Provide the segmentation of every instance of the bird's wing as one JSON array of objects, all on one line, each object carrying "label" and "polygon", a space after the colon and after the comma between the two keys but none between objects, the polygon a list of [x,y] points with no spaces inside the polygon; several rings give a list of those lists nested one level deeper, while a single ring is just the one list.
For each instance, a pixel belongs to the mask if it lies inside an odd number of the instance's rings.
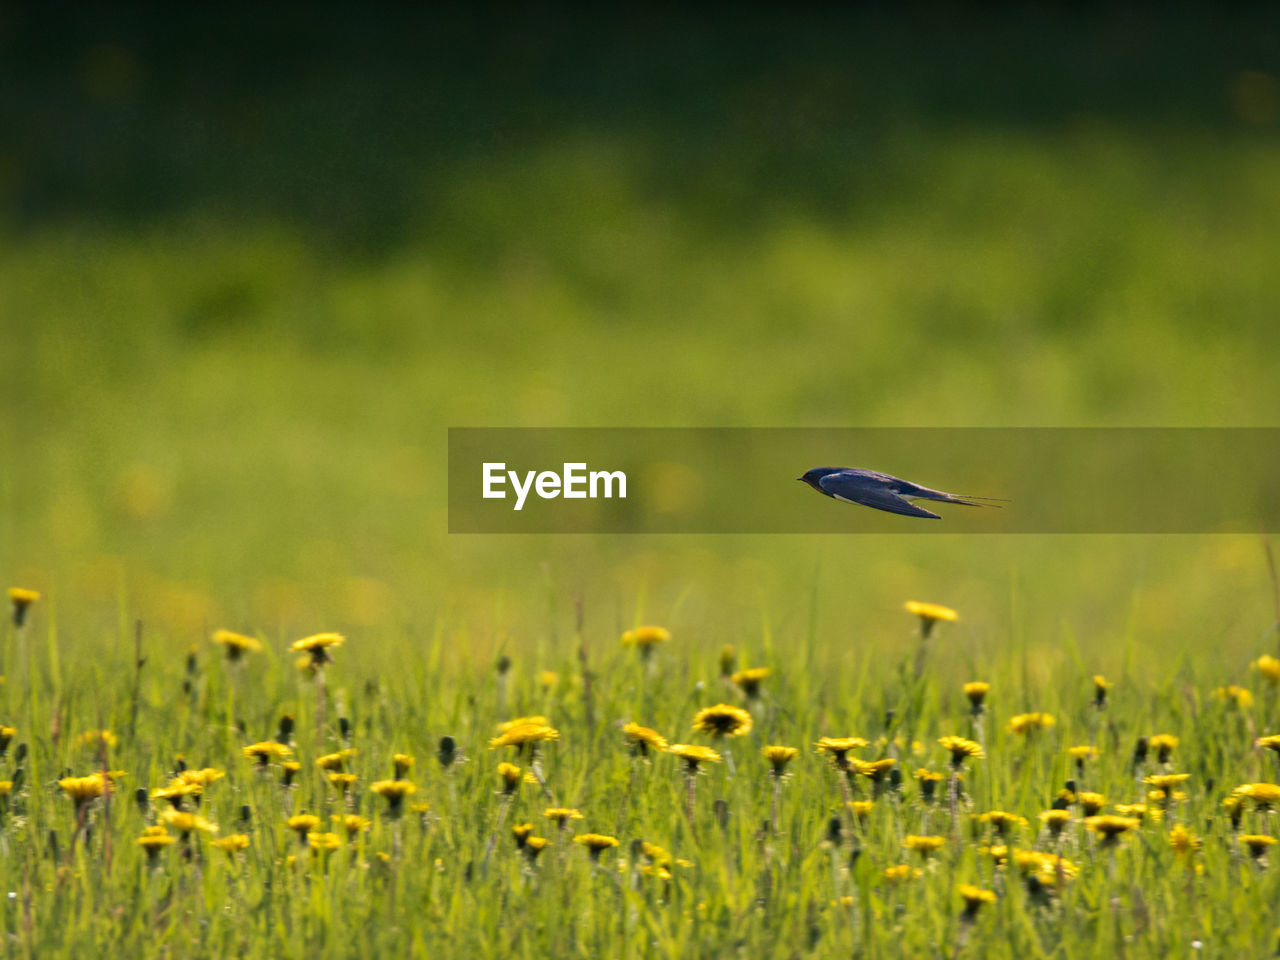
[{"label": "bird's wing", "polygon": [[833,498],[901,515],[925,518],[942,519],[939,515],[914,505],[886,488],[874,486],[865,479],[845,474],[832,474],[818,480],[819,486]]}]

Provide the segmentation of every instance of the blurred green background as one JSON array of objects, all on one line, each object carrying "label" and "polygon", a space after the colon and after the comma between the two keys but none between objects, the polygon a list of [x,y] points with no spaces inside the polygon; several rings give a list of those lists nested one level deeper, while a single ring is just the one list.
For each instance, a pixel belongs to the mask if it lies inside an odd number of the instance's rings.
[{"label": "blurred green background", "polygon": [[[578,600],[589,637],[606,644],[640,616],[705,649],[817,633],[837,666],[911,633],[900,602],[925,598],[961,609],[953,654],[981,664],[1026,649],[1046,674],[1077,644],[1093,670],[1177,669],[1177,652],[1211,652],[1240,677],[1275,615],[1258,537],[464,537],[445,533],[446,426],[1276,425],[1280,289],[1280,15],[1274,5],[969,8],[940,3],[896,8],[689,11],[657,4],[569,16],[533,6],[369,15],[352,7],[7,7],[0,16],[0,404],[0,577],[45,591],[64,642],[104,651],[123,614],[181,650],[221,625],[284,640],[323,629],[386,637],[374,660],[443,634],[482,662],[501,646],[569,644]],[[779,497],[813,496],[785,476]]]}]

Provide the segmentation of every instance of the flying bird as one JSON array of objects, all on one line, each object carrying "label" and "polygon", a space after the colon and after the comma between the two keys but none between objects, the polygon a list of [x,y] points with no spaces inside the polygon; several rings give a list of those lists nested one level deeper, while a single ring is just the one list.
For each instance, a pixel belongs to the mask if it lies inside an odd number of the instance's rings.
[{"label": "flying bird", "polygon": [[941,519],[939,515],[915,505],[911,501],[922,500],[961,504],[971,506],[999,506],[991,501],[999,498],[955,495],[915,484],[890,475],[870,470],[834,467],[812,468],[796,479],[806,483],[818,492],[835,499],[905,516],[924,518]]}]

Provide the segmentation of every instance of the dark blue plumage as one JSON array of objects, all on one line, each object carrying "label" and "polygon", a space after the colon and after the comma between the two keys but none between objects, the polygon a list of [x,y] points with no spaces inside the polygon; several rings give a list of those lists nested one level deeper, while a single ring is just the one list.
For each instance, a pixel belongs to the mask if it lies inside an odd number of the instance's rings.
[{"label": "dark blue plumage", "polygon": [[806,483],[822,494],[836,499],[906,516],[923,518],[942,519],[939,515],[914,505],[911,500],[925,500],[976,506],[998,506],[993,503],[983,503],[997,498],[958,496],[915,484],[890,475],[875,471],[850,468],[821,467],[811,469],[797,479]]}]

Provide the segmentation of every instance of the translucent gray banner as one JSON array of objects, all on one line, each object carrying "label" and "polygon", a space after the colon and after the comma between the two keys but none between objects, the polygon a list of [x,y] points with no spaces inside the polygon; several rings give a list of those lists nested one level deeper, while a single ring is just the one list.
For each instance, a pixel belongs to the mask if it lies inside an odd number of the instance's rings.
[{"label": "translucent gray banner", "polygon": [[[449,430],[449,531],[456,533],[1220,533],[1280,529],[1280,428],[453,428]],[[916,485],[965,497],[994,498],[976,506],[918,498],[918,489],[859,474],[798,478],[818,466],[882,472]]]}]

